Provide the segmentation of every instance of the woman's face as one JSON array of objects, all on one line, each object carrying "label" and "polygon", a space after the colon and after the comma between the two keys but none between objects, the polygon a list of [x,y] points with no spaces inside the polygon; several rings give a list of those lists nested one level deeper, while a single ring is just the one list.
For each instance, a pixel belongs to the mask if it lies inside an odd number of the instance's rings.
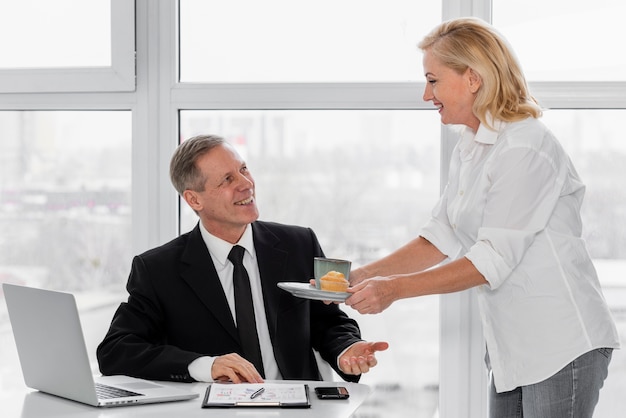
[{"label": "woman's face", "polygon": [[476,131],[480,123],[479,119],[473,114],[472,107],[475,99],[475,95],[480,85],[480,78],[469,67],[462,75],[446,66],[428,49],[424,51],[423,63],[426,79],[426,85],[423,97],[423,101],[431,101],[439,110],[443,124],[463,124]]}]

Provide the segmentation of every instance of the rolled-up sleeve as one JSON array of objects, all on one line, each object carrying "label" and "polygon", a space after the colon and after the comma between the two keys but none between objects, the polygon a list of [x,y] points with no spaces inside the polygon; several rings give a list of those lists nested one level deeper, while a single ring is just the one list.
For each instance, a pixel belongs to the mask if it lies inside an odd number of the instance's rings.
[{"label": "rolled-up sleeve", "polygon": [[498,253],[487,242],[479,241],[464,255],[483,276],[489,284],[490,288],[495,289],[509,276],[512,271],[512,269]]},{"label": "rolled-up sleeve", "polygon": [[465,255],[481,273],[489,283],[492,289],[499,287],[523,259],[528,249],[532,244],[536,235],[546,228],[562,191],[564,172],[560,172],[550,155],[545,150],[532,147],[514,147],[499,154],[498,162],[485,170],[486,178],[490,180],[486,196],[482,222],[476,233],[475,242],[470,246]]},{"label": "rolled-up sleeve", "polygon": [[447,195],[445,190],[438,203],[434,208],[432,212],[432,218],[424,225],[420,231],[420,235],[434,245],[437,249],[450,258],[456,258],[461,252],[462,246],[454,230],[448,221],[447,215],[445,211]]},{"label": "rolled-up sleeve", "polygon": [[427,240],[446,256],[450,258],[456,258],[461,250],[461,246],[452,229],[447,225],[443,224],[437,219],[432,219],[420,230],[420,235]]},{"label": "rolled-up sleeve", "polygon": [[[573,228],[567,208],[580,198],[573,193],[584,185],[575,182],[576,176],[569,175],[570,165],[557,142],[549,140],[550,133],[536,124],[529,123],[524,129],[507,125],[512,129],[500,131],[497,141],[493,138],[494,132],[479,131],[477,141],[462,140],[453,152],[447,188],[432,213],[432,217],[419,233],[452,259],[464,256],[471,261],[488,282],[492,289],[499,287],[523,260],[537,235],[548,227],[570,233]],[[574,183],[566,184],[569,177]]]}]

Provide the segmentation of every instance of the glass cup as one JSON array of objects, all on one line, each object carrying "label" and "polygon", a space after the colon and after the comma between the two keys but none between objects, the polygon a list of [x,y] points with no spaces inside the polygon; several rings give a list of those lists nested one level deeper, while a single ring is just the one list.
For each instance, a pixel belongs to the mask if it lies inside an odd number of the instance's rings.
[{"label": "glass cup", "polygon": [[346,260],[329,258],[319,257],[314,257],[314,271],[315,285],[317,289],[321,289],[320,278],[330,271],[336,271],[344,274],[346,280],[349,280],[349,276],[351,268],[351,261]]}]

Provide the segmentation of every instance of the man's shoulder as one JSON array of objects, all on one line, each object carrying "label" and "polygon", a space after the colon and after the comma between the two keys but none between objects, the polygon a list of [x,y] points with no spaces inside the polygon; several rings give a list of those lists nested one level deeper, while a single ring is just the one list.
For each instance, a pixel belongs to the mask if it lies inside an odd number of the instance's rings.
[{"label": "man's shoulder", "polygon": [[139,257],[146,259],[153,258],[167,257],[169,255],[180,254],[186,247],[190,237],[193,232],[192,230],[177,237],[173,239],[166,243],[148,250],[140,254]]},{"label": "man's shoulder", "polygon": [[268,221],[255,221],[252,225],[256,233],[269,232],[279,235],[309,235],[313,234],[312,228],[308,227],[281,223]]},{"label": "man's shoulder", "polygon": [[288,250],[297,248],[301,250],[309,246],[317,251],[319,244],[318,239],[315,233],[311,228],[302,226],[285,224],[275,222],[257,221],[252,224],[254,235],[255,244],[275,245],[281,248]]}]

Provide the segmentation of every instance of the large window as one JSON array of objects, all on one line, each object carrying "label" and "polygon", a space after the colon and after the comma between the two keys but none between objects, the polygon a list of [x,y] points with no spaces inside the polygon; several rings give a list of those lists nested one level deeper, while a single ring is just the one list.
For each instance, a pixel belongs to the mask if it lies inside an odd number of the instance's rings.
[{"label": "large window", "polygon": [[[314,229],[327,256],[352,260],[355,267],[374,260],[415,237],[418,230],[428,217],[432,206],[439,194],[439,131],[438,114],[430,111],[407,111],[294,110],[286,111],[181,111],[181,137],[188,138],[197,134],[219,132],[235,145],[247,162],[255,181],[261,219],[308,226]],[[430,417],[437,411],[438,363],[438,297],[396,303],[382,316],[363,316],[350,309],[345,312],[358,319],[365,339],[389,341],[393,351],[379,355],[380,366],[361,379],[375,388],[375,392],[361,411],[366,416],[378,416],[393,411],[393,416],[409,416],[419,410],[419,416]],[[182,230],[188,230],[198,222],[197,216],[183,203]],[[407,399],[411,402],[398,403],[396,399]]]},{"label": "large window", "polygon": [[[626,287],[622,284],[626,259],[624,219],[626,200],[620,184],[626,152],[619,122],[626,116],[626,64],[622,50],[624,5],[612,0],[589,1],[417,0],[343,1],[233,0],[97,0],[86,2],[78,0],[19,0],[0,5],[0,105],[0,280],[65,289],[77,293],[91,358],[116,305],[122,300],[132,255],[161,244],[194,226],[196,218],[177,197],[168,177],[169,158],[178,142],[199,133],[218,133],[234,143],[250,165],[257,184],[261,219],[312,226],[328,255],[351,258],[357,266],[385,254],[414,237],[436,200],[454,141],[440,125],[436,111],[421,100],[424,83],[418,40],[442,19],[470,15],[493,21],[514,47],[529,78],[531,90],[547,109],[544,119],[566,148],[587,186],[583,230],[622,337],[626,336]],[[367,339],[390,340],[391,348],[379,356],[380,365],[361,380],[374,390],[356,417],[484,417],[486,410],[484,344],[472,292],[399,301],[381,315],[356,316]],[[625,408],[621,389],[626,381],[626,356],[617,350],[595,416],[609,418]],[[0,396],[10,396],[21,376],[2,301],[0,305]]]},{"label": "large window", "polygon": [[432,23],[440,20],[441,10],[439,1],[426,3],[412,0],[361,1],[357,0],[320,0],[308,2],[296,2],[289,0],[180,0],[180,22],[181,82],[346,82],[411,81],[421,80],[419,57],[416,53],[415,41]]},{"label": "large window", "polygon": [[0,93],[33,92],[131,91],[135,89],[135,11],[133,1],[122,0],[20,0],[0,2],[0,53]]},{"label": "large window", "polygon": [[[70,291],[76,295],[84,309],[92,309],[119,301],[120,285],[127,276],[132,253],[131,214],[131,114],[127,111],[0,111],[0,240],[0,282]],[[8,390],[23,379],[19,374],[4,299],[0,291],[0,359],[0,392]]]},{"label": "large window", "polygon": [[612,0],[597,0],[592,2],[585,0],[530,0],[523,3],[513,4],[507,0],[493,0],[493,22],[513,45],[529,80],[536,81],[626,81],[626,56],[617,40],[626,39],[626,26],[622,23],[626,12],[626,4]]},{"label": "large window", "polygon": [[[21,0],[19,1],[4,1],[0,7],[0,38],[7,40],[20,40],[11,42],[3,42],[0,47],[0,68],[7,69],[111,66],[111,6],[109,0],[92,0],[88,2],[77,0]],[[30,22],[26,26],[23,22]],[[80,20],[74,17],[81,16]]]},{"label": "large window", "polygon": [[[120,279],[124,277],[130,260],[131,172],[131,128],[129,112],[84,111],[80,112],[54,111],[0,111],[0,219],[2,234],[0,238],[0,281],[78,291],[101,291],[119,284]],[[5,312],[5,305],[1,304],[0,312]],[[6,319],[0,313],[0,320]]]}]

